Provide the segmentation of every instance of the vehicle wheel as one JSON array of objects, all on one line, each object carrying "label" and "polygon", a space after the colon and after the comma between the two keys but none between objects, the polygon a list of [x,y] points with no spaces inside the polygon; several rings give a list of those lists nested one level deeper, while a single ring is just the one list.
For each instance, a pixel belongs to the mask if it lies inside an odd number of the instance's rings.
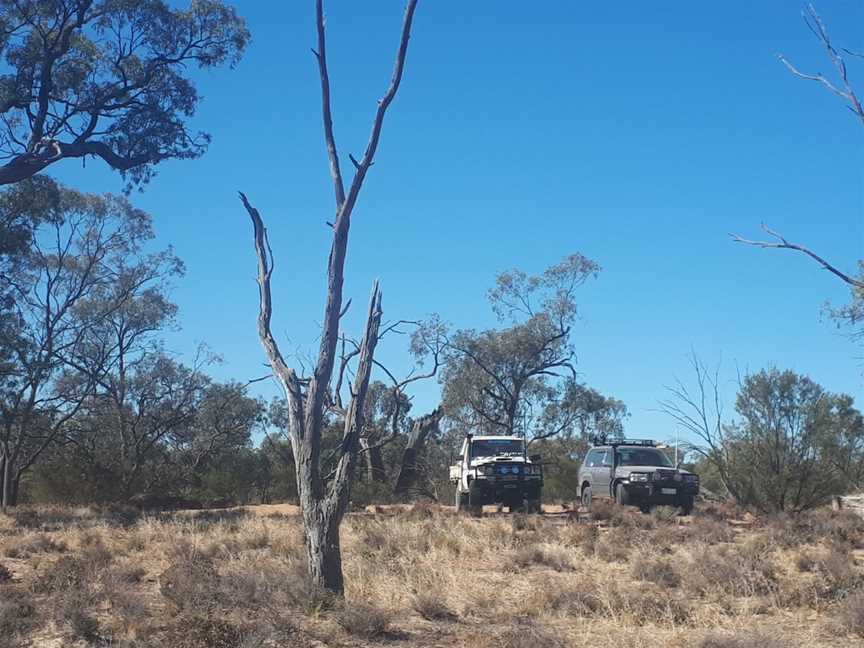
[{"label": "vehicle wheel", "polygon": [[582,506],[585,512],[590,512],[592,505],[592,491],[590,485],[582,490],[581,499]]},{"label": "vehicle wheel", "polygon": [[681,513],[685,516],[690,515],[694,507],[695,498],[691,495],[685,496],[681,499],[679,504],[681,509]]},{"label": "vehicle wheel", "polygon": [[624,506],[632,504],[630,495],[622,483],[617,483],[615,490],[615,500],[617,504]]},{"label": "vehicle wheel", "polygon": [[455,494],[455,509],[457,513],[463,511],[467,507],[468,503],[468,499],[467,494],[461,492],[457,486]]},{"label": "vehicle wheel", "polygon": [[482,515],[482,504],[481,495],[478,490],[469,487],[468,500],[468,509],[471,514],[478,517]]}]

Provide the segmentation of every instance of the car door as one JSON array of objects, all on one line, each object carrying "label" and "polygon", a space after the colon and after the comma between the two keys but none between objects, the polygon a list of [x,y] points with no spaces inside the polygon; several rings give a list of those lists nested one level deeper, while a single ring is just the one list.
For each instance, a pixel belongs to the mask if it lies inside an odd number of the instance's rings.
[{"label": "car door", "polygon": [[593,497],[612,497],[611,486],[613,467],[613,456],[614,450],[611,448],[604,450],[602,457],[597,461],[596,465],[593,469]]},{"label": "car door", "polygon": [[598,457],[598,450],[589,450],[580,468],[579,479],[580,484],[587,482],[593,486],[593,469]]}]

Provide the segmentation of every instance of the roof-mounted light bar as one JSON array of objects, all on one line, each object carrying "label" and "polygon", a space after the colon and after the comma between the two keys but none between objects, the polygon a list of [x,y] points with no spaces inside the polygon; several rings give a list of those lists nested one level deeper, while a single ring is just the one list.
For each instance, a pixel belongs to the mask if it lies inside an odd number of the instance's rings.
[{"label": "roof-mounted light bar", "polygon": [[656,447],[658,444],[654,440],[642,439],[633,439],[617,438],[608,440],[607,444],[612,446],[625,445],[637,446]]}]

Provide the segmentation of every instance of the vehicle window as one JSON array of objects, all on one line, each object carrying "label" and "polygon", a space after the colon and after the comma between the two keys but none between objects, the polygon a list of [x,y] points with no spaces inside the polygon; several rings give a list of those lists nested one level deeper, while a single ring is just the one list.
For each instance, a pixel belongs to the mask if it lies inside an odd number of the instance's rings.
[{"label": "vehicle window", "polygon": [[493,440],[472,441],[471,446],[471,458],[502,456],[518,456],[524,454],[524,446],[522,440],[499,439],[491,439]]},{"label": "vehicle window", "polygon": [[619,465],[628,466],[651,466],[672,467],[672,463],[665,453],[657,449],[651,448],[618,448]]},{"label": "vehicle window", "polygon": [[599,465],[603,467],[612,467],[612,454],[610,450],[606,450]]},{"label": "vehicle window", "polygon": [[601,452],[597,450],[590,450],[587,454],[584,462],[586,467],[595,467],[599,462]]}]

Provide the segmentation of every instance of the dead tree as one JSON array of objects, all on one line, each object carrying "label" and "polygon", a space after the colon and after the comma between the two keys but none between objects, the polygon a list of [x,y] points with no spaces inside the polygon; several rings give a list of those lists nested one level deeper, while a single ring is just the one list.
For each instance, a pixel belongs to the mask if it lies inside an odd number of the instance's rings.
[{"label": "dead tree", "polygon": [[[833,43],[824,23],[812,4],[807,4],[802,13],[806,25],[824,48],[838,79],[833,81],[821,73],[812,74],[802,72],[782,54],[777,55],[780,62],[797,78],[817,82],[829,91],[841,98],[853,115],[864,125],[864,107],[850,80],[844,54],[856,58],[864,58],[864,54],[843,48],[839,49]],[[784,236],[762,223],[762,228],[774,241],[746,239],[736,234],[730,234],[731,238],[736,242],[768,249],[786,249],[800,252],[810,257],[825,269],[856,290],[864,290],[864,280],[855,278],[839,269],[805,246],[787,241]]]},{"label": "dead tree", "polygon": [[408,0],[402,25],[400,42],[390,85],[379,103],[365,152],[359,161],[349,155],[356,171],[346,194],[332,126],[329,83],[326,55],[323,0],[316,0],[317,47],[313,52],[318,62],[322,93],[322,110],[325,140],[335,192],[336,212],[332,225],[333,235],[328,265],[328,289],[317,361],[312,375],[305,381],[286,362],[271,332],[271,278],[273,270],[273,258],[262,217],[241,192],[240,197],[253,223],[255,249],[258,262],[259,305],[258,331],[273,372],[284,390],[288,407],[287,434],[292,447],[305,534],[309,573],[313,585],[341,595],[344,589],[341,562],[339,528],[348,505],[351,478],[354,471],[363,424],[364,406],[381,320],[381,295],[377,281],[373,288],[349,403],[345,412],[342,439],[331,480],[325,481],[321,468],[321,443],[340,335],[339,324],[343,313],[343,279],[351,216],[366,175],[374,161],[385,114],[400,85],[417,0]]},{"label": "dead tree", "polygon": [[443,409],[439,406],[434,411],[415,420],[408,436],[394,490],[396,494],[405,493],[414,486],[417,474],[417,457],[425,445],[426,441],[433,433],[437,431],[440,420],[443,414]]}]

